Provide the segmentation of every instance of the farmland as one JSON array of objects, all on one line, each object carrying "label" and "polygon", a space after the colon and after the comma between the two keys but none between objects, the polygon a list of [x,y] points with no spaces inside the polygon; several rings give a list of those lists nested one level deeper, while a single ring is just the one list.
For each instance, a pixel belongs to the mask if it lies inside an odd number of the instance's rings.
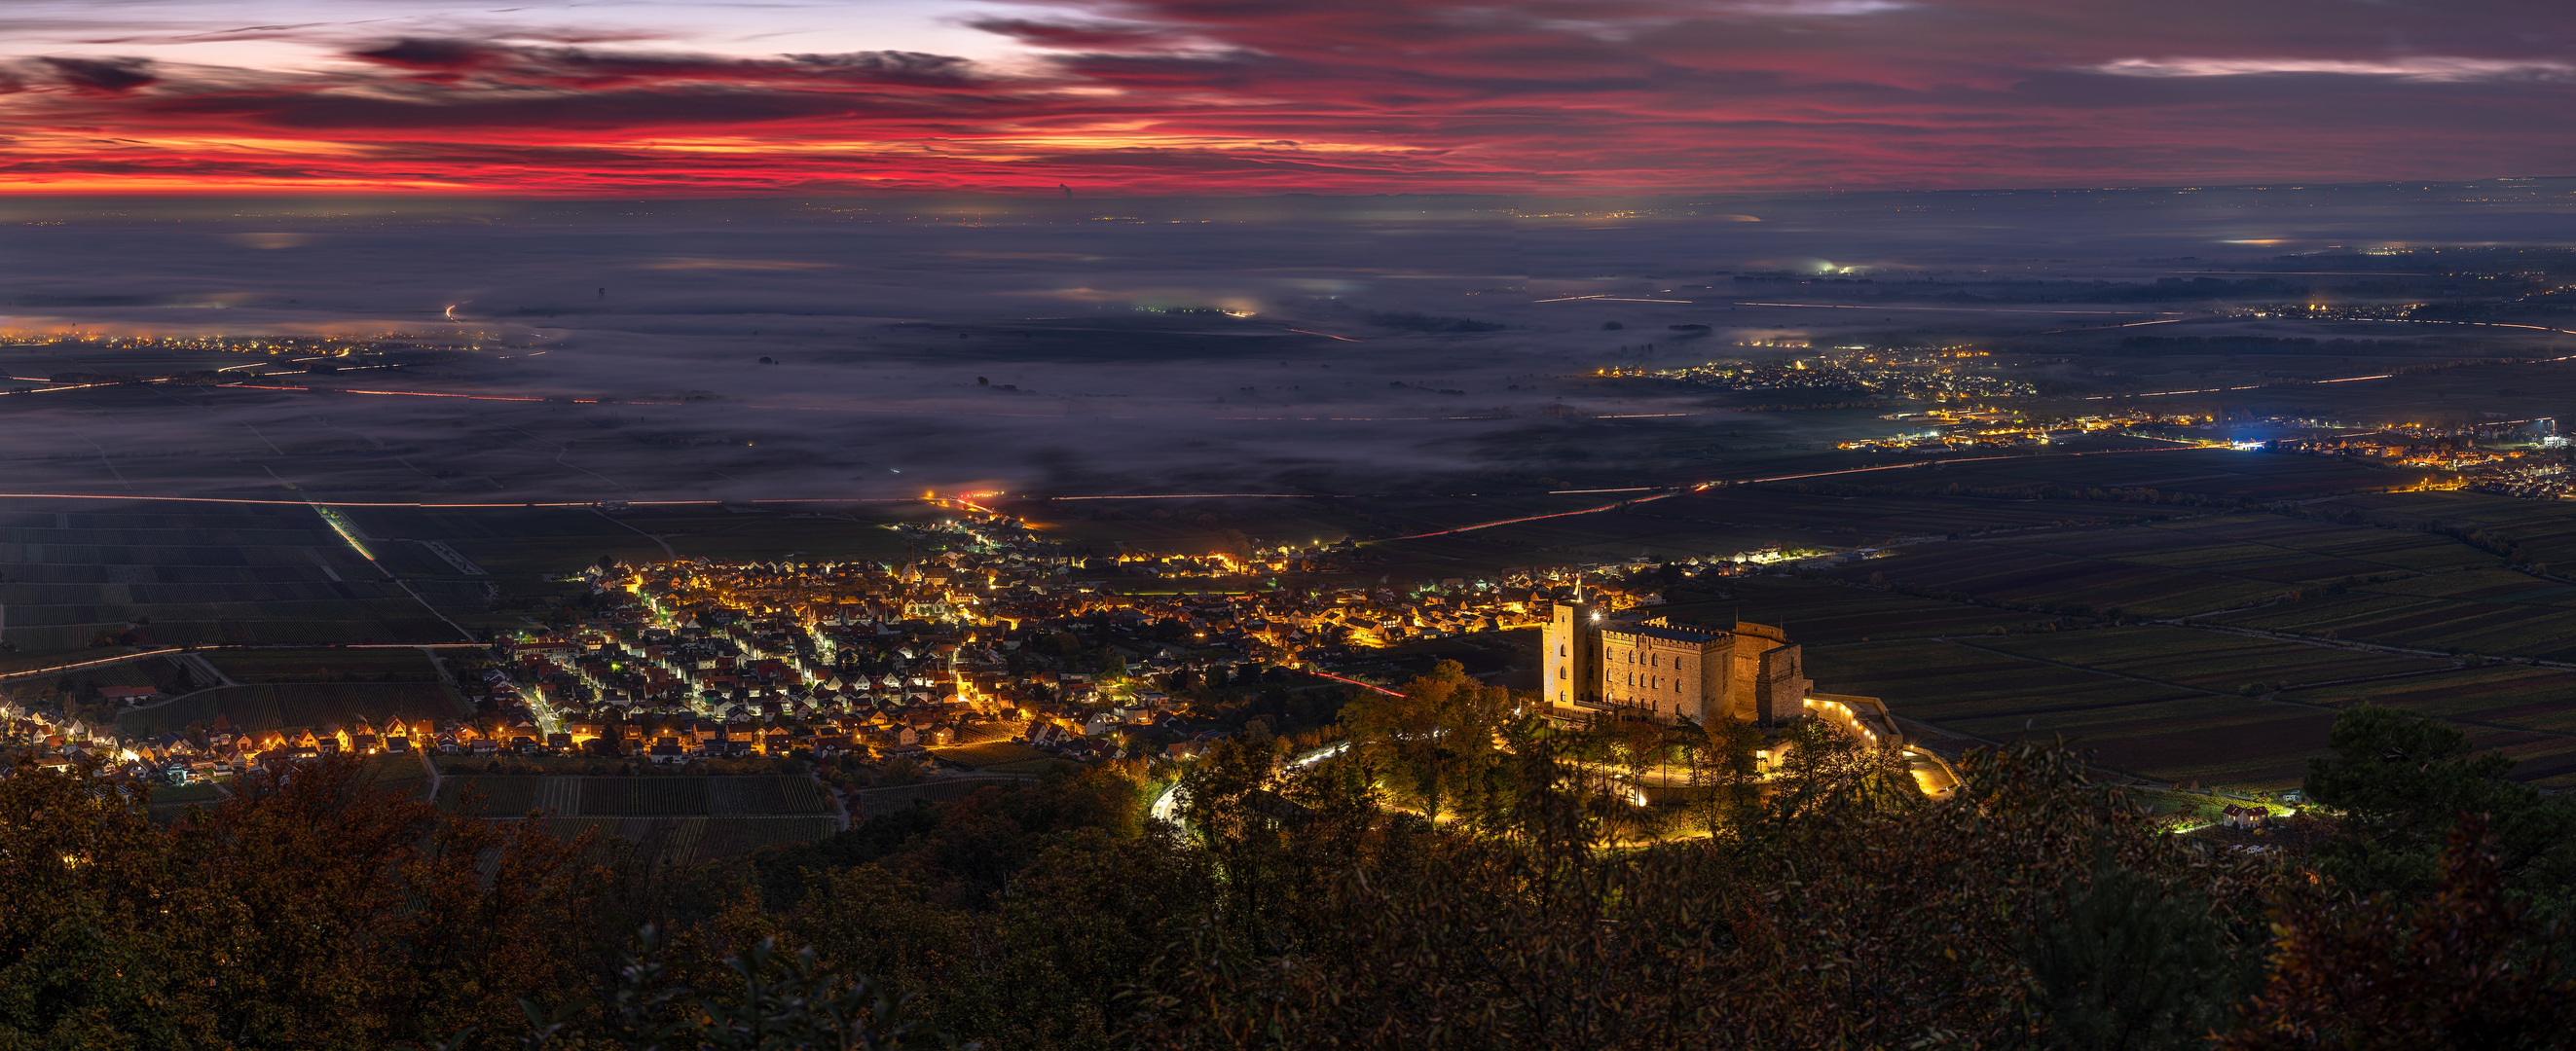
[{"label": "farmland", "polygon": [[2291,786],[2304,772],[2305,759],[2322,753],[2331,713],[2310,707],[2211,694],[2186,687],[2053,664],[1959,642],[1906,642],[1825,649],[1811,656],[1811,673],[1830,690],[1881,696],[1902,716],[1981,740],[2063,736],[2112,768],[2155,779],[2272,788]]},{"label": "farmland", "polygon": [[2321,589],[2365,590],[2430,574],[2448,575],[2500,566],[2503,560],[2443,536],[2263,515],[2230,515],[2130,527],[1910,546],[1893,557],[1868,561],[1835,574],[1841,580],[1871,580],[1916,591],[2019,603],[2074,612],[2120,613],[2165,618],[2211,615],[2277,600],[2312,584]]},{"label": "farmland", "polygon": [[1006,740],[994,740],[971,744],[932,748],[929,752],[939,759],[977,770],[1014,768],[1014,764],[1042,763],[1053,759],[1049,753],[1024,743]]},{"label": "farmland", "polygon": [[442,781],[437,801],[441,807],[502,819],[543,814],[549,830],[568,839],[590,831],[625,839],[654,864],[685,865],[729,857],[765,846],[818,841],[839,830],[837,811],[818,783],[803,776],[711,776],[679,775],[611,777],[553,776],[496,776],[451,774]]},{"label": "farmland", "polygon": [[2451,662],[2167,627],[2128,627],[2086,632],[1979,640],[1979,646],[2030,658],[2217,693],[2244,692],[2256,683],[2278,690],[2449,670]]},{"label": "farmland", "polygon": [[727,817],[834,814],[834,808],[817,782],[800,776],[714,776],[658,775],[620,777],[474,775],[450,774],[442,783],[438,802],[449,809],[463,808],[467,794],[480,794],[479,813],[503,818],[540,810],[561,818],[620,818],[673,816]]},{"label": "farmland", "polygon": [[417,754],[368,756],[365,760],[364,778],[378,788],[417,798],[426,793],[431,781],[429,772]]},{"label": "farmland", "polygon": [[2519,551],[2533,563],[2576,568],[2576,517],[2563,502],[2522,500],[2466,491],[2363,494],[2324,502],[2312,507],[2314,513],[2343,515],[2348,520],[2366,521],[2401,528],[2449,528],[2466,534],[2483,534],[2500,548]]},{"label": "farmland", "polygon": [[678,867],[725,859],[765,847],[815,842],[829,838],[838,830],[836,820],[828,816],[784,816],[776,817],[559,817],[546,819],[550,832],[569,839],[590,831],[631,842],[639,858],[654,867]]},{"label": "farmland", "polygon": [[2029,495],[2082,495],[2097,500],[2116,497],[2116,490],[2151,491],[2158,496],[2267,502],[2352,493],[2376,493],[2405,486],[2422,475],[2316,458],[2219,449],[2169,446],[2088,454],[2000,456],[1947,463],[1937,467],[1841,476],[1827,480],[1916,495],[1967,492]]},{"label": "farmland", "polygon": [[393,717],[449,720],[471,715],[471,708],[453,688],[433,681],[405,683],[286,683],[213,688],[165,703],[127,711],[117,716],[118,731],[129,736],[148,736],[184,730],[193,724],[211,724],[218,714],[226,717],[237,730],[248,731],[347,724],[363,719],[376,724]]},{"label": "farmland", "polygon": [[327,649],[208,650],[203,657],[232,680],[245,684],[292,682],[395,682],[420,683],[441,681],[438,671],[424,651],[408,648],[379,648],[363,649],[335,648]]},{"label": "farmland", "polygon": [[2216,622],[2258,629],[2448,652],[2525,656],[2561,661],[2576,659],[2576,587],[2514,571],[2488,570],[2359,585],[2339,594],[2326,594],[2215,617]]},{"label": "farmland", "polygon": [[1941,601],[1882,590],[1771,576],[1729,578],[1683,589],[1660,613],[1684,622],[1726,624],[1738,619],[1791,627],[1801,642],[1821,644],[1984,633],[1992,629],[2019,630],[2055,625],[2068,618]]},{"label": "farmland", "polygon": [[0,602],[8,611],[5,640],[26,653],[60,653],[128,639],[147,645],[456,641],[457,633],[379,572],[308,507],[240,506],[211,511],[204,505],[124,502],[103,506],[51,501],[46,509],[0,512]]},{"label": "farmland", "polygon": [[2363,701],[2409,708],[2459,725],[2479,746],[2500,748],[2520,762],[2513,776],[2549,788],[2576,783],[2576,673],[2515,665],[2465,666],[2454,661],[2162,626],[1829,646],[1811,651],[1809,670],[1823,688],[1882,697],[1902,717],[1973,741],[2062,734],[2109,767],[2150,778],[2268,788],[2288,787],[2304,773],[2306,759],[2324,754],[2327,727],[2337,709]]}]

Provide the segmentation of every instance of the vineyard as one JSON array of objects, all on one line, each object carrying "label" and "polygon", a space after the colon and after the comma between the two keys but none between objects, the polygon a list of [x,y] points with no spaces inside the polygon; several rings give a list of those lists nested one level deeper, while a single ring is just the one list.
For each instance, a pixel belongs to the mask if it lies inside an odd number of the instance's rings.
[{"label": "vineyard", "polygon": [[769,846],[813,842],[830,837],[838,829],[835,819],[825,816],[719,817],[582,817],[555,817],[548,821],[549,830],[568,839],[590,831],[632,842],[639,857],[659,866],[682,866],[726,858]]},{"label": "vineyard", "polygon": [[441,787],[440,805],[460,809],[468,792],[482,795],[479,812],[490,817],[516,817],[541,810],[557,819],[617,819],[647,817],[830,815],[836,811],[820,786],[809,778],[792,776],[655,776],[623,777],[451,775]]}]

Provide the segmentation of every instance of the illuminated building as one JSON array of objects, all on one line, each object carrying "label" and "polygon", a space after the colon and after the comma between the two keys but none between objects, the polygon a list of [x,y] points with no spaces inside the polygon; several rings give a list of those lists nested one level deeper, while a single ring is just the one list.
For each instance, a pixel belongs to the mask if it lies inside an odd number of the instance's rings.
[{"label": "illuminated building", "polygon": [[1803,673],[1802,650],[1778,627],[1742,622],[1724,630],[1674,623],[1667,618],[1613,619],[1578,595],[1575,601],[1557,603],[1543,634],[1544,689],[1555,719],[1586,722],[1599,717],[1624,717],[1671,723],[1686,717],[1699,722],[1721,717],[1765,725],[1782,725],[1810,715],[1813,684]]}]

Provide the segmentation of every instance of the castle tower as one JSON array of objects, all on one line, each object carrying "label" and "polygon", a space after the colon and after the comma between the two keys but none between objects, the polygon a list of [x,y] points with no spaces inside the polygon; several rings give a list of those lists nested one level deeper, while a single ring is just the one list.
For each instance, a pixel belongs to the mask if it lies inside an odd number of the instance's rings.
[{"label": "castle tower", "polygon": [[1549,704],[1561,708],[1597,703],[1601,692],[1600,635],[1595,627],[1601,616],[1599,609],[1581,601],[1578,587],[1576,601],[1554,603],[1551,619],[1543,630],[1542,690]]}]

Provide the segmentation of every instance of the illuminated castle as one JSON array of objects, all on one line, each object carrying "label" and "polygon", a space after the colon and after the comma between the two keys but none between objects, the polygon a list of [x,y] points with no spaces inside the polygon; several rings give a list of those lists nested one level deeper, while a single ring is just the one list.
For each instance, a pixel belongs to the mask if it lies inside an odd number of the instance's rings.
[{"label": "illuminated castle", "polygon": [[1580,600],[1557,603],[1543,634],[1543,688],[1554,719],[1584,723],[1603,718],[1634,718],[1669,724],[1685,718],[1704,723],[1721,717],[1773,727],[1818,714],[1865,733],[1868,740],[1894,743],[1900,738],[1884,706],[1877,699],[1815,693],[1803,669],[1802,650],[1778,627],[1740,622],[1728,630],[1671,623],[1667,618],[1611,619],[1600,608]]}]

